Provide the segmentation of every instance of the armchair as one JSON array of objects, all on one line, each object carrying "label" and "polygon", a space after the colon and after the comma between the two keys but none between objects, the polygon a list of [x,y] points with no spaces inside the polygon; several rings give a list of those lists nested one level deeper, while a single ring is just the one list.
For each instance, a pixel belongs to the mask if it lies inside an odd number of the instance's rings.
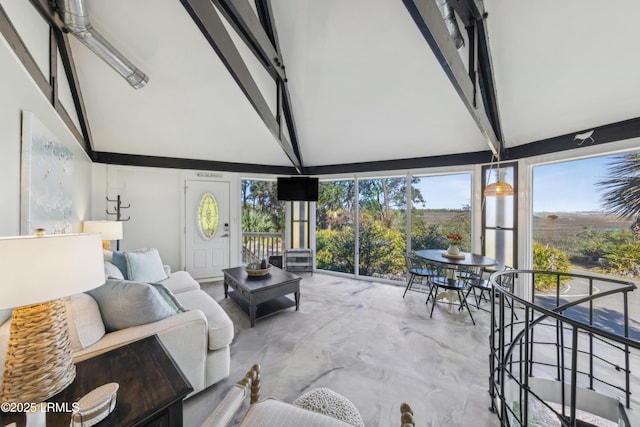
[{"label": "armchair", "polygon": [[[352,424],[327,414],[305,409],[299,406],[271,398],[260,400],[260,366],[256,364],[252,366],[246,375],[231,388],[222,401],[200,427],[225,427],[229,425],[242,406],[246,398],[249,397],[249,406],[238,426],[242,427],[270,426],[277,425],[283,427],[291,426],[326,427],[352,426]],[[413,412],[408,404],[404,403],[399,407],[401,412],[400,427],[414,427]]]}]

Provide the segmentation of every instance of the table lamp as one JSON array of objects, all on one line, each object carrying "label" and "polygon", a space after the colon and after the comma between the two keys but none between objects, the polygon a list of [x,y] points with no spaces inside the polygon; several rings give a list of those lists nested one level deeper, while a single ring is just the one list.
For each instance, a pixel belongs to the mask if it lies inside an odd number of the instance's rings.
[{"label": "table lamp", "polygon": [[0,308],[13,308],[9,338],[0,397],[0,402],[38,403],[46,400],[66,388],[75,379],[75,366],[73,362],[65,308],[64,297],[98,287],[105,282],[103,256],[99,234],[56,234],[58,235],[34,236],[0,237],[0,270],[2,274],[0,281]]},{"label": "table lamp", "polygon": [[100,221],[87,221],[83,222],[83,233],[100,233],[102,236],[102,243],[103,249],[111,250],[111,241],[115,240],[119,240],[123,238],[123,227],[121,221],[111,221],[104,220]]}]

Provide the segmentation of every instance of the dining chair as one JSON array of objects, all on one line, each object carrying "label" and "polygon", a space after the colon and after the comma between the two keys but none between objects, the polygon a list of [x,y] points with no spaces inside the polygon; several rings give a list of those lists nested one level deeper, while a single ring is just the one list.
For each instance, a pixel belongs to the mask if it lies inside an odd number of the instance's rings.
[{"label": "dining chair", "polygon": [[[430,277],[431,289],[427,299],[427,303],[432,299],[432,305],[430,315],[431,319],[435,305],[441,298],[446,296],[449,305],[454,303],[454,299],[458,299],[458,310],[462,311],[466,309],[474,325],[475,321],[472,314],[469,306],[466,300],[468,281],[470,280],[472,269],[461,266],[456,267],[445,265],[439,265],[436,275]],[[439,295],[440,290],[447,295]]]},{"label": "dining chair", "polygon": [[[475,304],[477,309],[481,309],[480,304],[483,300],[489,302],[491,301],[492,285],[488,277],[486,279],[484,274],[490,274],[496,271],[502,271],[513,270],[513,267],[507,266],[493,270],[485,269],[478,270],[477,274],[472,274],[468,282],[469,288],[467,292],[467,299],[470,293],[473,293]],[[513,292],[513,274],[499,276],[500,284],[502,287],[506,288],[511,292]],[[507,301],[509,308],[512,308],[511,303]],[[517,320],[517,314],[514,314]]]},{"label": "dining chair", "polygon": [[[428,277],[435,275],[435,271],[432,265],[424,261],[417,258],[413,252],[405,252],[404,254],[407,270],[409,276],[405,290],[402,297],[404,298],[408,290],[412,290],[424,293],[430,293],[431,289],[431,285]],[[415,288],[413,288],[415,284],[420,285]]]}]

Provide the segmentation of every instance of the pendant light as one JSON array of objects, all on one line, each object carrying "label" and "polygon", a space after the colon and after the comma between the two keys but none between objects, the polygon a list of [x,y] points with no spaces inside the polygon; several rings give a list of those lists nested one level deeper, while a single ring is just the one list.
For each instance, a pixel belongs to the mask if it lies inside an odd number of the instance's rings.
[{"label": "pendant light", "polygon": [[487,185],[484,190],[484,197],[497,197],[512,196],[516,193],[513,188],[509,183],[500,181],[500,157],[494,155],[494,158],[497,158],[497,162],[496,177],[497,181],[493,183]]}]

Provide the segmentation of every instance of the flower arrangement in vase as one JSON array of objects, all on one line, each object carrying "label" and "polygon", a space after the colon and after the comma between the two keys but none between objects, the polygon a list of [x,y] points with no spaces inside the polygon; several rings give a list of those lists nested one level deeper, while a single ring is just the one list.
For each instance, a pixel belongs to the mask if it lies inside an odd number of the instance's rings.
[{"label": "flower arrangement in vase", "polygon": [[456,233],[451,233],[446,236],[447,240],[448,240],[449,246],[447,250],[447,253],[451,255],[459,255],[460,251],[459,245],[463,239],[463,238],[460,234]]}]

